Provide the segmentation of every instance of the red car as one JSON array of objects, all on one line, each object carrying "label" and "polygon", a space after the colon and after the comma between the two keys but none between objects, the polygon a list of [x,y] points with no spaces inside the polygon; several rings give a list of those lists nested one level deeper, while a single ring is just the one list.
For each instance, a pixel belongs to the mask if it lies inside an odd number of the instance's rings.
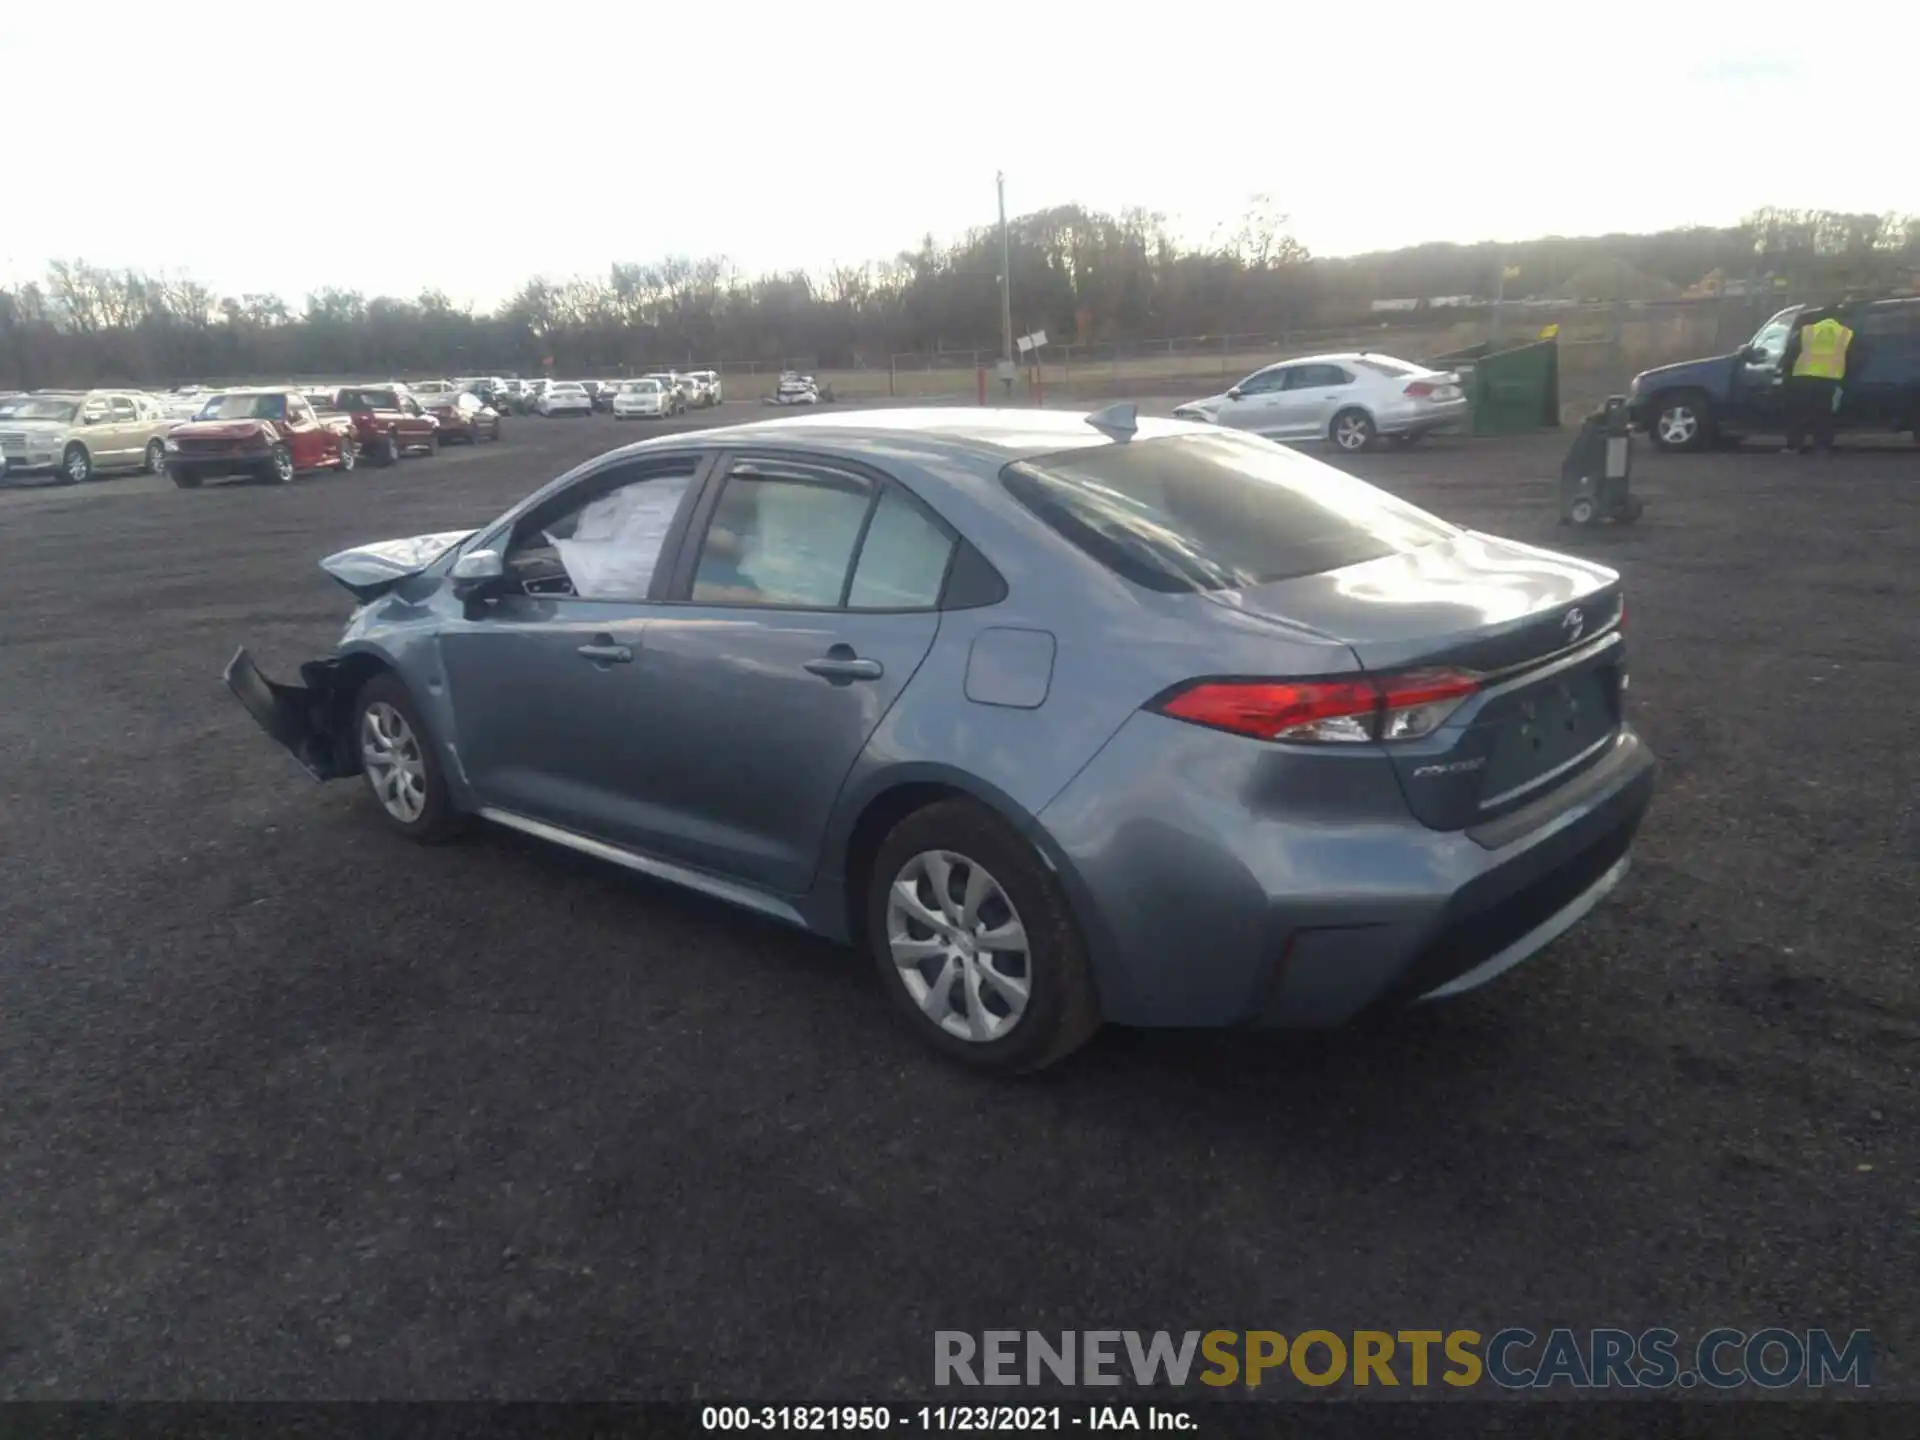
[{"label": "red car", "polygon": [[198,488],[205,479],[240,476],[281,484],[291,483],[299,473],[327,469],[352,470],[359,454],[346,419],[320,416],[298,390],[231,390],[208,396],[194,418],[173,428],[164,440],[166,469],[179,488]]},{"label": "red car", "polygon": [[439,421],[427,413],[418,400],[399,386],[347,386],[336,391],[322,413],[346,420],[360,449],[376,466],[397,463],[406,451],[436,452],[441,438]]},{"label": "red car", "polygon": [[501,439],[501,422],[499,413],[471,392],[457,392],[432,397],[426,402],[428,412],[438,420],[441,438],[445,440],[459,439],[475,445],[482,439],[496,442]]}]

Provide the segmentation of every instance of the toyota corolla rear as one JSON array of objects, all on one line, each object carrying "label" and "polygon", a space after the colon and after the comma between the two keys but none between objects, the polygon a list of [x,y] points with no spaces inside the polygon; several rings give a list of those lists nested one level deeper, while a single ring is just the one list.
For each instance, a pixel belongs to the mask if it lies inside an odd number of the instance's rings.
[{"label": "toyota corolla rear", "polygon": [[1588,561],[1455,528],[1314,460],[1249,436],[1181,428],[1180,434],[1048,455],[1009,467],[1004,483],[1036,517],[1128,587],[1124,620],[1097,620],[1076,643],[1104,643],[1139,701],[1108,742],[1040,814],[1066,860],[1108,1020],[1145,1025],[1337,1024],[1366,1012],[1471,990],[1532,955],[1575,924],[1618,883],[1653,788],[1654,759],[1627,722],[1626,603],[1618,575]]}]

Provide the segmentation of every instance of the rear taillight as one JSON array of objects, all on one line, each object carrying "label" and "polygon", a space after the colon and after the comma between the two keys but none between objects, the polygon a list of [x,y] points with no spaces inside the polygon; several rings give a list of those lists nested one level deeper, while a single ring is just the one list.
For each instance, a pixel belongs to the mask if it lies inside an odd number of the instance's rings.
[{"label": "rear taillight", "polygon": [[1403,392],[1406,396],[1414,398],[1430,398],[1439,387],[1430,381],[1416,380],[1407,384]]},{"label": "rear taillight", "polygon": [[1460,670],[1429,670],[1390,676],[1333,680],[1197,681],[1176,691],[1152,708],[1172,718],[1260,739],[1296,743],[1359,743],[1418,739],[1435,731],[1481,686],[1480,676]]},{"label": "rear taillight", "polygon": [[1429,380],[1413,380],[1405,386],[1403,393],[1407,398],[1429,400],[1449,400],[1457,398],[1460,393],[1458,385],[1450,380],[1433,381]]}]

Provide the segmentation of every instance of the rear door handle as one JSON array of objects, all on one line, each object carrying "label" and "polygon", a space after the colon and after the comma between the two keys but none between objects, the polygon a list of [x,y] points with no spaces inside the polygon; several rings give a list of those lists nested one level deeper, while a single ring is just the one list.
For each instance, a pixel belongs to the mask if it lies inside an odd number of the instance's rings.
[{"label": "rear door handle", "polygon": [[597,643],[579,646],[577,654],[598,664],[632,663],[633,653],[630,647],[612,643],[610,636],[597,637]]},{"label": "rear door handle", "polygon": [[832,655],[805,662],[804,668],[810,673],[836,683],[844,683],[856,680],[876,680],[883,676],[884,668],[880,661],[855,657],[850,654],[845,656]]}]

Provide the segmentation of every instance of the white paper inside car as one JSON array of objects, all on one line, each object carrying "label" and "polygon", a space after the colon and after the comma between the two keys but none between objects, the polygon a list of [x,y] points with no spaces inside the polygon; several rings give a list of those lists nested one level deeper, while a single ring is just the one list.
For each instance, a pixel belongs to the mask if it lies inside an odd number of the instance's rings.
[{"label": "white paper inside car", "polygon": [[576,594],[581,598],[644,600],[672,520],[691,479],[665,476],[627,486],[588,505],[581,513],[572,539],[549,539],[555,545]]}]

